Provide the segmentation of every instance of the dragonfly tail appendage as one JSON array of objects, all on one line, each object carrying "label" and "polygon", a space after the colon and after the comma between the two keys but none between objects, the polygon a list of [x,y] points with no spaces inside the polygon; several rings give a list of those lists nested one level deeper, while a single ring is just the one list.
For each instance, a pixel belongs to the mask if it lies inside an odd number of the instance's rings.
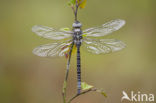
[{"label": "dragonfly tail appendage", "polygon": [[81,68],[80,55],[80,47],[77,47],[77,87],[78,85],[77,93],[80,94],[81,92]]}]

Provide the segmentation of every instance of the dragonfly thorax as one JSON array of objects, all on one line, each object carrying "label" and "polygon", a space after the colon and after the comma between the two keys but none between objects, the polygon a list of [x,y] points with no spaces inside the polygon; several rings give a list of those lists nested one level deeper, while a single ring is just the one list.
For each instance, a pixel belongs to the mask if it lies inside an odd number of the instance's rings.
[{"label": "dragonfly thorax", "polygon": [[82,32],[81,28],[82,24],[79,22],[77,21],[73,23],[73,36],[74,42],[75,44],[80,46],[82,41]]},{"label": "dragonfly thorax", "polygon": [[74,44],[79,45],[80,47],[82,40],[82,32],[80,28],[74,28],[73,31],[74,32],[73,35]]}]

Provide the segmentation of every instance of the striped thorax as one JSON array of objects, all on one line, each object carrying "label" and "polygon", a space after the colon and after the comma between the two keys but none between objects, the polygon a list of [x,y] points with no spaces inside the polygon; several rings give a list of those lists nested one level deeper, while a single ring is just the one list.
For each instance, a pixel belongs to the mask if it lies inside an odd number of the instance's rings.
[{"label": "striped thorax", "polygon": [[73,34],[74,32],[73,36],[74,42],[77,46],[80,46],[82,41],[82,30],[81,29],[82,25],[79,21],[75,21],[77,22],[74,22],[72,26],[73,26]]}]

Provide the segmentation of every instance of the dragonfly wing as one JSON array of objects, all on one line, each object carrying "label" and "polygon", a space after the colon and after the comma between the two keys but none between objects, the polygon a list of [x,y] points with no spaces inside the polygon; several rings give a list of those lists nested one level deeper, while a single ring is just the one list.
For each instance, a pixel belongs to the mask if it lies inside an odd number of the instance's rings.
[{"label": "dragonfly wing", "polygon": [[72,36],[72,33],[70,31],[66,31],[56,30],[53,28],[48,27],[39,25],[36,25],[32,27],[32,31],[38,35],[39,36],[50,39],[57,40],[68,38]]},{"label": "dragonfly wing", "polygon": [[124,20],[116,19],[118,20],[113,20],[102,25],[102,26],[90,28],[83,31],[85,36],[91,36],[95,37],[104,36],[109,34],[120,29],[121,27],[125,25],[125,21]]},{"label": "dragonfly wing", "polygon": [[99,40],[95,39],[91,39],[85,38],[83,42],[82,47],[88,51],[89,52],[95,54],[104,54],[113,52],[118,51],[124,48],[125,48],[126,45],[121,41],[120,40],[112,39],[101,39]]},{"label": "dragonfly wing", "polygon": [[65,54],[69,52],[70,48],[70,46],[72,42],[65,42],[67,43],[63,42],[61,43],[54,43],[42,45],[38,47],[36,47],[33,51],[34,54],[38,56],[44,57],[48,57],[61,56],[65,56]]}]

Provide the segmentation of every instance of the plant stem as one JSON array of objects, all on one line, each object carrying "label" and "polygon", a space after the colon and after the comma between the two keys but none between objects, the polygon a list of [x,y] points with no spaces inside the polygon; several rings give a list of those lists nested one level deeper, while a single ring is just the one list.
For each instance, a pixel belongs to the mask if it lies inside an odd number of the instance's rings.
[{"label": "plant stem", "polygon": [[84,91],[79,94],[77,94],[70,99],[67,103],[71,103],[71,101],[72,101],[79,96],[83,94],[85,94],[92,91],[96,91],[98,89],[94,88],[91,88],[91,89]]},{"label": "plant stem", "polygon": [[84,0],[81,0],[78,4],[78,0],[76,0],[76,7],[75,5],[76,9],[77,10],[74,10],[75,17],[75,21],[77,21],[77,17],[78,9],[80,5]]},{"label": "plant stem", "polygon": [[[68,59],[67,64],[66,72],[64,81],[63,86],[62,94],[63,98],[63,103],[66,103],[66,93],[67,83],[69,72],[70,67],[70,63],[72,52],[73,47],[74,43],[74,41],[71,46]],[[78,1],[79,0],[76,0],[76,7],[75,5],[76,9],[75,10],[73,6],[71,7],[74,13],[75,17],[75,21],[77,21],[77,14],[79,6]],[[70,101],[68,102],[70,103]],[[76,98],[76,97],[75,96],[75,98]]]},{"label": "plant stem", "polygon": [[75,17],[75,21],[77,21],[77,15],[79,4],[78,6],[78,1],[76,0],[76,4]]},{"label": "plant stem", "polygon": [[77,21],[77,16],[78,10],[80,3],[78,3],[78,0],[76,0],[76,3],[75,8],[73,4],[71,7],[72,9],[75,17],[75,21]]},{"label": "plant stem", "polygon": [[66,93],[67,83],[69,72],[70,67],[70,63],[72,52],[73,47],[74,43],[72,43],[70,50],[68,59],[67,64],[66,72],[64,81],[62,93],[63,99],[63,103],[66,103]]}]

